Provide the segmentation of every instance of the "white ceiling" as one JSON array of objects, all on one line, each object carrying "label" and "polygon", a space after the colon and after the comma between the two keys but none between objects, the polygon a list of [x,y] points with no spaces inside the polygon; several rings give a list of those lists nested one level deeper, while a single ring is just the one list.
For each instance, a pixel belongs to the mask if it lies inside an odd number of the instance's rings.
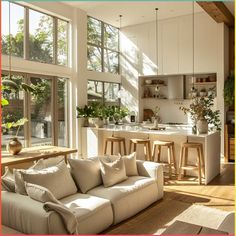
[{"label": "white ceiling", "polygon": [[[155,7],[159,8],[158,15],[158,20],[175,17],[182,15],[192,14],[192,2],[183,1],[181,2],[159,2],[161,1],[151,2],[146,1],[140,2],[102,2],[75,1],[71,2],[63,2],[68,5],[79,8],[87,12],[87,14],[101,20],[114,26],[119,27],[119,15],[122,15],[122,27],[153,21],[155,20]],[[199,5],[194,3],[195,12],[199,12],[204,11]]]}]

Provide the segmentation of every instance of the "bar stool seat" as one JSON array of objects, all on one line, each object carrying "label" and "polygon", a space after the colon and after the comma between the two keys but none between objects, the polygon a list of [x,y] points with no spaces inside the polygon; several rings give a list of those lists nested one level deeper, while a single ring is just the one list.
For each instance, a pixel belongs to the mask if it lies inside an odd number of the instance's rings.
[{"label": "bar stool seat", "polygon": [[[186,173],[186,170],[197,170],[198,172],[198,180],[200,185],[201,185],[202,177],[202,175],[205,176],[205,167],[204,163],[203,146],[201,143],[191,142],[186,142],[181,145],[179,168],[179,180],[181,180],[182,176],[182,170],[184,170],[183,174],[185,177]],[[188,150],[189,148],[196,149],[197,153],[197,164],[195,165],[190,165],[188,162]]]},{"label": "bar stool seat", "polygon": [[111,144],[111,155],[115,154],[114,153],[114,145],[112,144],[117,143],[118,143],[118,150],[121,155],[121,147],[122,145],[120,144],[123,144],[123,150],[124,155],[126,155],[126,151],[125,138],[123,137],[117,137],[111,136],[113,137],[108,137],[105,139],[105,143],[104,154],[107,154],[107,148],[109,141]]},{"label": "bar stool seat", "polygon": [[132,139],[130,139],[129,146],[129,153],[133,152],[132,151],[132,144],[133,146],[133,150],[135,153],[137,149],[137,145],[141,144],[144,145],[145,159],[145,160],[150,161],[151,161],[151,146],[150,139],[134,138]]},{"label": "bar stool seat", "polygon": [[[171,179],[172,175],[172,167],[174,168],[176,176],[177,174],[177,166],[176,162],[175,151],[174,142],[172,141],[167,141],[157,140],[153,142],[153,149],[152,158],[154,162],[155,160],[156,150],[157,148],[158,153],[157,158],[157,162],[168,166],[169,168],[169,176]],[[161,148],[163,147],[167,147],[168,156],[167,154],[168,159],[165,163],[165,161],[161,161]]]}]

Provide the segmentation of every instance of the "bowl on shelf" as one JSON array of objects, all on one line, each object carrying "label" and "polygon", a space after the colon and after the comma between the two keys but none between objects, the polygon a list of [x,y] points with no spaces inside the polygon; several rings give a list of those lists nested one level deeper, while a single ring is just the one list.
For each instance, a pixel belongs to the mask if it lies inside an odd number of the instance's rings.
[{"label": "bowl on shelf", "polygon": [[145,82],[146,85],[151,85],[152,84],[152,80],[148,79],[146,79]]}]

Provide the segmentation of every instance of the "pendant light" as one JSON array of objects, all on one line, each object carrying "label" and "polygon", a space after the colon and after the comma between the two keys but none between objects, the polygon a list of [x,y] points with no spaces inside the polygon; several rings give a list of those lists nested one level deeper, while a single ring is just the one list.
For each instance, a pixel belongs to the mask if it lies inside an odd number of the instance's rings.
[{"label": "pendant light", "polygon": [[194,27],[195,29],[194,14],[194,0],[192,3],[192,47],[193,45],[192,50],[192,70],[193,68],[192,73],[192,84],[193,90],[195,90],[194,86],[195,70],[194,66],[195,62],[195,39],[194,41],[195,32]]},{"label": "pendant light", "polygon": [[12,74],[11,70],[12,64],[12,44],[11,29],[11,3],[9,0],[8,4],[9,2],[9,17],[8,22],[9,20],[8,24],[9,22],[9,46],[8,44],[9,50],[9,79],[11,79],[11,74]]},{"label": "pendant light", "polygon": [[156,47],[156,73],[158,76],[158,68],[159,70],[158,65],[158,10],[160,9],[156,8],[155,7],[156,17],[156,28],[155,33]]}]

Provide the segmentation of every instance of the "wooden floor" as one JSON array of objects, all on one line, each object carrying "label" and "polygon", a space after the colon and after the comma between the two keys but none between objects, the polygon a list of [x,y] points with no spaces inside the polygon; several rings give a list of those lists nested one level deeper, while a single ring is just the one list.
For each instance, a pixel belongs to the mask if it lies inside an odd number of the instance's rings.
[{"label": "wooden floor", "polygon": [[[172,180],[165,178],[164,194],[164,198],[130,219],[123,222],[118,225],[112,227],[104,233],[107,234],[155,234],[158,230],[154,226],[154,222],[167,221],[172,219],[180,214],[192,204],[202,205],[226,211],[235,211],[234,198],[234,178],[235,180],[234,164],[222,164],[221,174],[214,179],[209,185],[198,185],[197,179],[185,177],[182,181]],[[158,215],[161,211],[163,216]]]}]

